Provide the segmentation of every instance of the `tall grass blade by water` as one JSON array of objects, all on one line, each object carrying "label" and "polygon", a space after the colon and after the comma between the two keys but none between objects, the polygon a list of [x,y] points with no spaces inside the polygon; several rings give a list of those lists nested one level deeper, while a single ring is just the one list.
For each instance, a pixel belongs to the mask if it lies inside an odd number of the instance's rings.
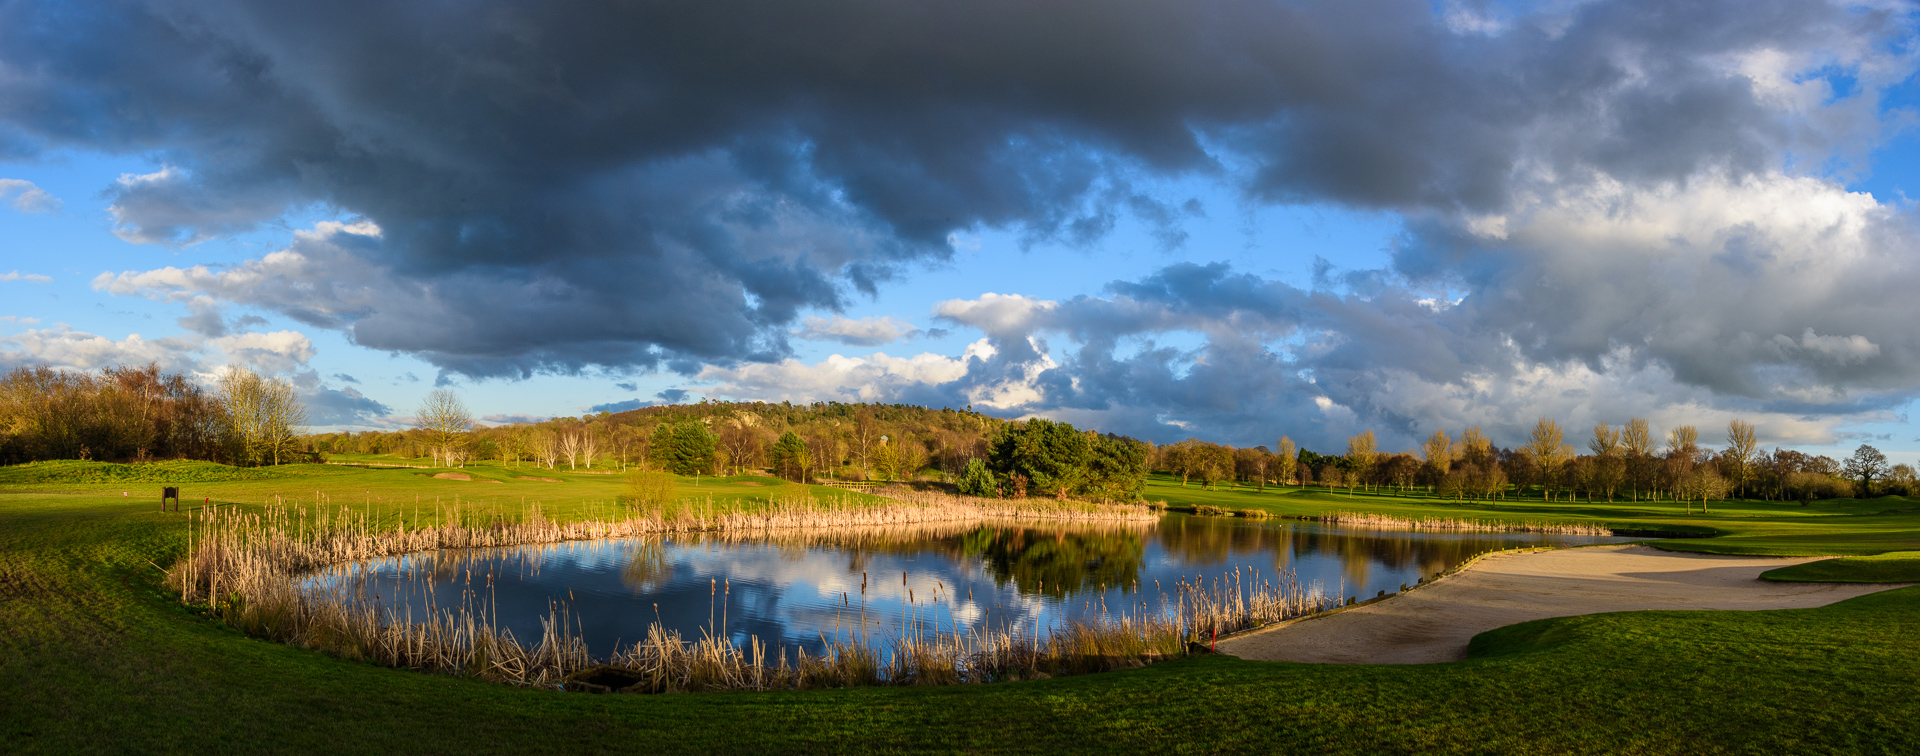
[{"label": "tall grass blade by water", "polygon": [[[777,542],[804,544],[818,538],[884,538],[897,531],[1006,520],[1061,519],[1090,521],[1121,529],[1143,528],[1154,516],[1144,508],[1035,500],[964,499],[904,491],[898,505],[860,507],[795,498],[768,501],[756,510],[720,510],[709,501],[627,511],[625,518],[561,522],[546,518],[536,505],[518,516],[496,510],[441,508],[429,513],[376,516],[364,508],[270,504],[256,513],[234,507],[204,508],[194,518],[188,552],[168,573],[182,600],[254,635],[385,665],[525,685],[618,688],[638,692],[793,689],[871,685],[969,684],[1125,668],[1177,655],[1217,636],[1337,606],[1338,599],[1287,574],[1259,581],[1238,571],[1210,580],[1178,583],[1154,605],[1144,603],[1062,626],[940,633],[917,630],[912,622],[893,634],[861,630],[825,640],[822,652],[770,648],[757,637],[738,644],[732,636],[707,632],[690,640],[655,623],[645,639],[598,659],[589,653],[566,606],[550,606],[539,638],[523,639],[500,627],[490,599],[494,576],[463,568],[468,586],[453,605],[430,604],[418,615],[404,596],[381,596],[362,581],[300,581],[313,572],[358,560],[445,549],[484,549],[551,542],[698,533],[704,538],[770,537]],[[458,572],[464,560],[454,558],[427,569]]]},{"label": "tall grass blade by water", "polygon": [[1585,523],[1559,523],[1524,521],[1484,521],[1434,517],[1406,518],[1378,514],[1346,512],[1329,512],[1321,515],[1319,520],[1324,523],[1385,530],[1475,532],[1510,532],[1561,535],[1610,536],[1614,534],[1612,529],[1604,525]]}]

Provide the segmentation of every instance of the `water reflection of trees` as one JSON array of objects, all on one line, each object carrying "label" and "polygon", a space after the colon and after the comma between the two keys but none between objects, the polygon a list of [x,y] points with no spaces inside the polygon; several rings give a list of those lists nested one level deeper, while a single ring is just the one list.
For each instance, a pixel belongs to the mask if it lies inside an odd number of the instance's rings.
[{"label": "water reflection of trees", "polygon": [[964,552],[981,560],[999,587],[1012,583],[1021,593],[1041,593],[1058,598],[1084,591],[1118,586],[1124,593],[1134,590],[1144,562],[1144,540],[1139,534],[1127,532],[1079,532],[1056,530],[980,528],[962,538]]},{"label": "water reflection of trees", "polygon": [[1013,585],[1021,593],[1043,593],[1056,597],[1113,586],[1130,592],[1138,582],[1144,562],[1146,536],[1153,524],[1141,522],[1065,522],[1037,526],[1031,522],[976,522],[921,523],[840,529],[708,533],[687,539],[691,541],[768,544],[797,555],[816,548],[833,548],[847,557],[850,572],[862,571],[874,556],[945,557],[955,563],[979,563],[993,578],[997,586]]},{"label": "water reflection of trees", "polygon": [[[679,534],[670,543],[721,551],[750,545],[777,550],[785,560],[800,560],[825,548],[845,556],[849,575],[865,570],[869,561],[880,557],[943,558],[956,565],[978,565],[1000,586],[1059,598],[1109,587],[1132,591],[1146,572],[1145,543],[1154,538],[1173,563],[1199,570],[1269,561],[1277,572],[1297,567],[1305,560],[1338,559],[1339,578],[1352,590],[1362,590],[1377,571],[1432,575],[1484,551],[1547,540],[1514,534],[1403,532],[1327,527],[1312,523],[1174,515],[1156,523],[1050,523],[986,521],[909,524],[832,529],[796,529]],[[537,574],[546,560],[557,555],[555,545],[442,551],[389,560],[376,571],[398,570],[408,577],[459,583],[503,573]],[[652,537],[567,544],[563,548],[574,559],[618,562],[622,583],[635,592],[650,592],[670,583],[674,574],[667,541]]]},{"label": "water reflection of trees", "polygon": [[622,566],[621,581],[636,594],[649,592],[669,584],[674,574],[674,566],[668,558],[666,550],[661,542],[649,538],[632,543],[630,560]]},{"label": "water reflection of trees", "polygon": [[1273,523],[1234,518],[1171,516],[1162,521],[1154,534],[1161,548],[1178,561],[1186,564],[1227,563],[1245,555],[1270,554],[1276,570],[1287,569],[1300,559],[1339,559],[1345,579],[1350,586],[1363,586],[1376,565],[1392,571],[1413,571],[1430,576],[1482,552],[1516,545],[1516,537],[1491,534],[1441,534],[1330,528],[1308,523]]}]

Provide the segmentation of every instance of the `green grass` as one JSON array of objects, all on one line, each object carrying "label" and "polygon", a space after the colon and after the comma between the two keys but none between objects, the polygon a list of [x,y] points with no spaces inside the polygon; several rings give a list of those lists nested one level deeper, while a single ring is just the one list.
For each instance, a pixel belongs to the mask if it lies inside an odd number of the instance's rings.
[{"label": "green grass", "polygon": [[1332,511],[1361,511],[1409,517],[1430,516],[1485,520],[1603,523],[1618,529],[1710,536],[1653,540],[1650,545],[1674,551],[1769,556],[1864,555],[1920,549],[1920,503],[1902,497],[1824,500],[1802,508],[1798,503],[1749,500],[1709,502],[1707,514],[1696,503],[1689,512],[1679,504],[1667,502],[1503,500],[1497,503],[1450,500],[1419,495],[1349,493],[1344,489],[1285,487],[1259,491],[1244,487],[1207,491],[1195,483],[1182,487],[1176,478],[1153,476],[1145,494],[1147,499],[1182,506],[1210,505],[1231,510],[1255,509],[1282,516],[1310,516]]},{"label": "green grass", "polygon": [[[344,464],[298,464],[264,468],[240,468],[204,462],[177,461],[130,465],[83,461],[54,461],[0,467],[0,492],[99,493],[157,507],[162,486],[178,486],[184,502],[260,504],[275,496],[282,500],[370,506],[380,510],[431,513],[437,506],[457,503],[466,508],[497,508],[518,511],[537,503],[549,517],[611,516],[628,487],[623,473],[605,469],[536,468],[524,464],[510,468],[491,461],[457,467],[427,467],[427,461],[365,455]],[[881,501],[870,495],[822,486],[793,484],[773,477],[745,475],[725,477],[676,478],[676,495],[697,502],[750,509],[778,496],[803,493],[860,507]],[[354,462],[403,463],[420,467],[357,467]],[[439,473],[465,474],[472,480],[435,479]]]},{"label": "green grass", "polygon": [[58,460],[37,462],[13,466],[0,466],[0,485],[21,484],[160,483],[191,483],[273,479],[284,477],[284,468],[242,468],[208,462],[181,460],[132,465],[80,460]]},{"label": "green grass", "polygon": [[[991,686],[735,694],[596,696],[535,691],[383,668],[248,638],[182,607],[158,585],[159,571],[184,545],[184,519],[120,497],[117,485],[0,485],[0,749],[8,753],[297,752],[519,753],[551,750],[683,753],[950,752],[1676,753],[1797,752],[1910,753],[1920,749],[1920,664],[1920,587],[1877,594],[1819,609],[1759,612],[1637,612],[1544,620],[1482,634],[1465,663],[1362,667],[1260,663],[1208,656],[1122,672]],[[239,502],[316,497],[397,508],[413,497],[486,497],[491,507],[540,505],[550,513],[594,514],[619,484],[562,471],[559,484],[517,481],[489,484],[419,478],[411,470],[284,469],[285,478],[208,483],[186,494]],[[1246,495],[1301,513],[1319,513],[1331,499],[1293,492]],[[1874,517],[1863,506],[1830,508],[1832,526]],[[1728,518],[1752,517],[1758,527],[1775,527],[1760,508],[1729,507]],[[1691,522],[1648,509],[1647,522]],[[1418,505],[1381,497],[1381,505],[1421,512]],[[689,490],[726,490],[725,478]]]},{"label": "green grass", "polygon": [[1857,556],[1811,562],[1767,571],[1761,577],[1775,581],[1893,583],[1920,582],[1920,551],[1905,551],[1866,556]]}]

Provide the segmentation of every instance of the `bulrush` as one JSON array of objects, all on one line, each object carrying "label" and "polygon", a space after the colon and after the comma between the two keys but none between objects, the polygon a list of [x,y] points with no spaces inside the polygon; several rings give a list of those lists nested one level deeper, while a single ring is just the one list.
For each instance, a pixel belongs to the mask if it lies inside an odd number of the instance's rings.
[{"label": "bulrush", "polygon": [[1416,531],[1491,532],[1515,532],[1563,535],[1610,536],[1614,534],[1613,530],[1603,525],[1580,523],[1567,523],[1484,521],[1427,517],[1414,519],[1367,513],[1333,512],[1323,514],[1318,518],[1322,523],[1387,530]]},{"label": "bulrush", "polygon": [[235,507],[206,508],[196,515],[187,553],[168,573],[183,600],[250,634],[385,665],[532,686],[592,690],[615,689],[589,680],[619,680],[628,692],[799,689],[877,685],[947,685],[1028,679],[1133,667],[1179,655],[1217,636],[1330,608],[1340,600],[1285,573],[1270,581],[1244,581],[1238,571],[1213,580],[1176,583],[1154,606],[1147,603],[1055,627],[1009,627],[994,631],[928,632],[909,620],[898,633],[859,632],[824,639],[821,652],[770,647],[757,637],[743,643],[709,631],[689,640],[655,622],[644,640],[598,659],[590,653],[565,605],[550,606],[539,638],[522,640],[500,627],[490,599],[493,574],[473,571],[458,555],[426,566],[437,574],[464,574],[469,586],[451,607],[429,603],[417,617],[410,602],[369,592],[367,582],[318,580],[301,587],[303,576],[347,562],[439,550],[479,550],[550,542],[640,537],[763,538],[782,543],[896,537],[904,533],[999,521],[1072,520],[1127,530],[1142,528],[1156,516],[1141,507],[1028,499],[1016,502],[899,492],[897,503],[878,505],[785,497],[728,510],[706,501],[627,510],[618,518],[555,522],[534,505],[517,517],[498,510],[439,508],[429,518],[377,517],[362,508],[271,504],[254,513]]}]

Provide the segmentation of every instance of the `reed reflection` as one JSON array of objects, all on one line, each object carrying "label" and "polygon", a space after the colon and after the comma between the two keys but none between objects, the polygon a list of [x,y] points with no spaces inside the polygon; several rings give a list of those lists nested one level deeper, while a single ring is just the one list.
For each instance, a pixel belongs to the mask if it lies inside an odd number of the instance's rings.
[{"label": "reed reflection", "polygon": [[537,620],[556,604],[570,607],[583,637],[594,649],[640,638],[654,621],[691,639],[711,634],[815,648],[852,632],[1000,631],[1010,627],[1043,628],[1108,612],[1156,612],[1176,583],[1212,580],[1238,569],[1247,581],[1287,578],[1334,594],[1367,597],[1427,578],[1485,551],[1522,546],[1568,545],[1615,540],[1589,536],[1512,533],[1394,532],[1330,526],[1309,522],[1169,515],[1157,522],[1053,523],[974,521],[853,528],[734,531],[477,550],[450,550],[354,566],[317,579],[358,581],[397,604],[425,608],[477,596],[516,634],[539,633]]}]

